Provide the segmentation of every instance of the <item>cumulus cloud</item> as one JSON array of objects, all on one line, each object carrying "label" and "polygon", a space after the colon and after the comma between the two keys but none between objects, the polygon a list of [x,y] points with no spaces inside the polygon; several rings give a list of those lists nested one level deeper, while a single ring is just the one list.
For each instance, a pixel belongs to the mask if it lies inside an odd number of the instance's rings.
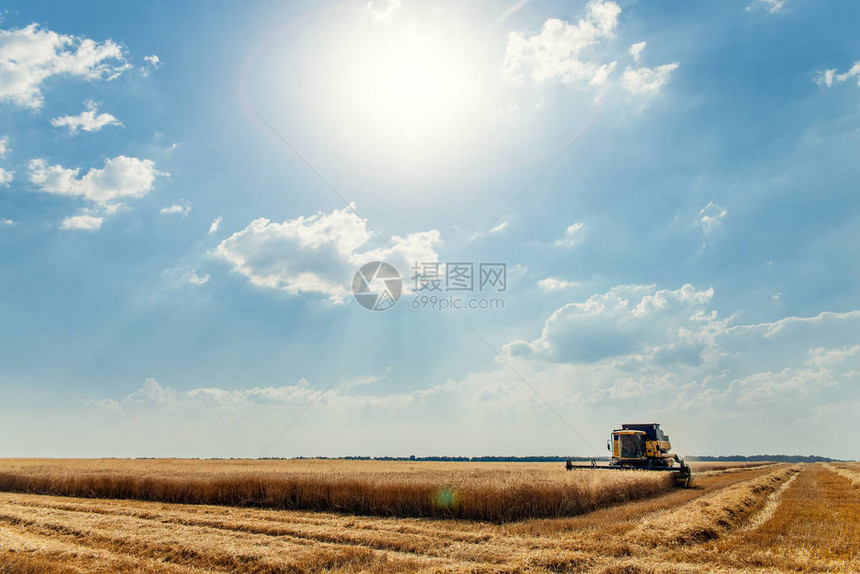
[{"label": "cumulus cloud", "polygon": [[50,121],[53,127],[67,127],[70,134],[74,135],[80,130],[88,132],[98,131],[102,128],[109,125],[124,126],[115,116],[108,113],[98,113],[99,104],[90,100],[84,102],[86,110],[75,116],[68,115],[54,118]]},{"label": "cumulus cloud", "polygon": [[841,83],[856,78],[859,86],[860,84],[860,61],[857,61],[849,70],[841,74],[837,73],[837,69],[829,69],[818,72],[815,79],[814,78],[815,83],[821,86],[830,87],[835,83]]},{"label": "cumulus cloud", "polygon": [[152,71],[160,69],[162,62],[157,55],[153,54],[153,55],[144,56],[144,65],[140,69],[141,73],[144,77],[149,75],[150,71]]},{"label": "cumulus cloud", "polygon": [[503,72],[508,81],[521,82],[528,76],[536,82],[558,80],[564,83],[586,82],[592,84],[604,84],[617,62],[603,63],[582,59],[583,51],[603,40],[612,38],[621,9],[616,3],[597,0],[591,0],[585,7],[585,16],[574,24],[555,18],[547,19],[540,34],[525,38],[515,31],[508,34]]},{"label": "cumulus cloud", "polygon": [[193,267],[178,267],[167,269],[163,272],[165,278],[176,286],[185,285],[190,285],[194,287],[198,287],[206,284],[210,279],[210,275],[197,272]]},{"label": "cumulus cloud", "polygon": [[190,212],[191,208],[189,205],[175,204],[171,204],[171,205],[163,207],[160,211],[161,214],[174,214],[181,215],[185,218]]},{"label": "cumulus cloud", "polygon": [[566,280],[554,277],[550,277],[539,280],[537,284],[540,289],[545,292],[553,292],[562,291],[579,286],[579,282]]},{"label": "cumulus cloud", "polygon": [[59,165],[49,165],[45,159],[34,159],[29,162],[29,179],[39,192],[79,197],[98,205],[105,206],[123,199],[144,197],[152,188],[157,177],[170,175],[156,169],[153,161],[121,156],[106,160],[103,168],[91,168],[83,176],[79,176],[80,168],[65,168]]},{"label": "cumulus cloud", "polygon": [[220,226],[222,219],[222,217],[216,217],[211,223],[208,232],[209,234],[213,234],[217,232]]},{"label": "cumulus cloud", "polygon": [[[719,316],[713,307],[714,291],[687,285],[678,289],[659,290],[652,286],[620,286],[564,306],[550,315],[537,338],[512,341],[502,347],[504,359],[594,445],[602,438],[591,433],[591,424],[606,429],[631,413],[663,422],[683,439],[674,446],[683,454],[693,444],[696,452],[721,452],[727,441],[746,453],[764,452],[790,440],[795,452],[822,452],[820,443],[834,440],[852,428],[853,420],[844,414],[860,406],[860,311],[793,317],[757,324],[737,324],[736,316]],[[549,415],[525,385],[519,384],[504,363],[497,370],[472,374],[450,386],[451,401],[469,402],[470,416],[492,418],[492,412],[519,419],[530,404],[532,424],[538,424]],[[828,450],[830,456],[858,456],[856,448],[849,454],[840,447]],[[719,441],[706,435],[715,425],[724,425]],[[815,440],[808,438],[809,429],[815,429]],[[563,425],[557,424],[556,432],[563,433]],[[828,416],[841,408],[841,416]]]},{"label": "cumulus cloud", "polygon": [[808,357],[805,364],[817,367],[831,367],[843,362],[860,353],[860,345],[855,345],[838,348],[810,348],[808,352]]},{"label": "cumulus cloud", "polygon": [[763,9],[772,14],[780,12],[785,7],[785,0],[753,0],[753,2],[746,7],[747,12],[757,9]]},{"label": "cumulus cloud", "polygon": [[107,399],[84,399],[84,403],[90,406],[104,408],[115,409],[135,405],[139,406],[144,405],[164,405],[176,399],[176,394],[170,389],[162,387],[155,378],[146,378],[139,389],[118,399],[109,398]]},{"label": "cumulus cloud", "polygon": [[772,322],[753,324],[734,324],[735,317],[721,317],[711,307],[715,291],[686,285],[676,290],[658,290],[652,286],[622,286],[561,307],[547,319],[538,338],[513,341],[504,347],[504,354],[520,369],[554,382],[557,393],[578,394],[578,400],[590,405],[627,404],[641,408],[663,404],[673,409],[709,409],[720,417],[735,416],[744,409],[758,409],[767,404],[781,404],[790,418],[837,400],[860,398],[855,390],[860,374],[860,311],[822,314],[810,317],[788,317]]},{"label": "cumulus cloud", "polygon": [[[8,187],[14,177],[14,171],[0,168],[0,187]],[[9,150],[9,136],[2,136],[0,139],[0,158],[5,157]]]},{"label": "cumulus cloud", "polygon": [[621,82],[625,89],[634,94],[655,94],[659,92],[663,86],[667,83],[672,72],[678,68],[678,63],[671,63],[652,68],[646,67],[641,67],[637,68],[627,67],[622,76]]},{"label": "cumulus cloud", "polygon": [[[617,3],[604,0],[590,0],[586,6],[584,17],[573,23],[555,18],[547,19],[540,33],[526,38],[516,32],[511,32],[508,37],[502,73],[509,82],[520,83],[529,78],[538,84],[554,80],[567,84],[578,84],[596,86],[607,85],[617,65],[617,59],[600,58],[595,52],[614,37],[621,8]],[[651,68],[645,67],[627,67],[621,78],[621,86],[632,94],[655,94],[667,83],[672,72],[679,66],[675,62]],[[646,45],[645,41],[632,44],[629,51],[637,63]]]},{"label": "cumulus cloud", "polygon": [[59,165],[49,165],[45,159],[32,159],[28,165],[30,182],[38,192],[81,198],[91,203],[91,207],[84,210],[81,214],[65,219],[61,225],[61,229],[76,229],[95,230],[100,227],[105,217],[116,213],[122,205],[121,200],[144,197],[153,187],[157,177],[170,174],[156,170],[154,162],[148,159],[142,160],[133,157],[120,156],[106,160],[104,168],[92,168],[79,177],[80,168],[65,168]]},{"label": "cumulus cloud", "polygon": [[709,202],[705,207],[700,210],[697,224],[700,225],[705,233],[709,233],[721,225],[724,219],[727,215],[728,211],[710,200]]},{"label": "cumulus cloud", "polygon": [[634,61],[638,62],[641,54],[644,50],[647,44],[644,40],[641,42],[635,43],[630,46],[629,52],[634,57]]},{"label": "cumulus cloud", "polygon": [[300,217],[279,223],[262,218],[253,221],[244,229],[223,240],[213,252],[214,257],[229,263],[234,271],[246,277],[251,284],[260,287],[283,290],[291,294],[314,293],[326,295],[332,303],[344,303],[350,294],[352,276],[360,265],[369,261],[380,260],[392,263],[403,275],[417,262],[435,262],[439,259],[434,247],[440,241],[439,232],[435,230],[410,234],[405,237],[393,236],[389,246],[373,249],[368,248],[372,235],[364,220],[357,216],[352,209],[346,208],[330,213],[318,213],[309,217]]},{"label": "cumulus cloud", "polygon": [[3,168],[0,168],[0,187],[8,187],[14,177],[14,171],[7,170]]},{"label": "cumulus cloud", "polygon": [[575,222],[566,229],[563,236],[555,241],[555,246],[569,247],[573,247],[581,242],[585,227],[584,222]]},{"label": "cumulus cloud", "polygon": [[[504,348],[510,356],[526,356],[548,361],[572,363],[598,361],[605,358],[638,353],[674,353],[674,359],[697,361],[696,351],[701,345],[691,334],[700,330],[701,323],[717,319],[703,314],[704,305],[713,297],[713,289],[698,291],[691,284],[674,291],[664,290],[652,292],[650,288],[641,286],[612,288],[608,293],[594,295],[583,303],[570,303],[559,309],[548,318],[540,337],[531,341],[514,341]],[[692,336],[678,339],[676,332],[682,328]],[[678,347],[683,342],[684,348]]]},{"label": "cumulus cloud", "polygon": [[72,216],[65,218],[59,227],[64,230],[75,230],[94,231],[99,230],[104,220],[103,217],[87,214],[79,214],[81,215]]},{"label": "cumulus cloud", "polygon": [[125,61],[122,47],[111,39],[100,43],[84,37],[58,34],[52,31],[39,28],[36,23],[21,29],[0,30],[0,102],[6,101],[21,107],[40,108],[45,100],[41,91],[44,81],[55,76],[75,76],[90,80],[103,79],[110,80],[115,78],[131,66]]}]

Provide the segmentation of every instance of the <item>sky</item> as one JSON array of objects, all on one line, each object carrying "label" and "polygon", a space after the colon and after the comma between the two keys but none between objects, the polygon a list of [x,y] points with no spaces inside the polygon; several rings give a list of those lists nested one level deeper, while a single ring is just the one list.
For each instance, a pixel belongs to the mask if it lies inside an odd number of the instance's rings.
[{"label": "sky", "polygon": [[860,5],[851,1],[729,0],[714,3],[642,0],[425,2],[359,0],[343,2],[3,2],[0,12],[0,457],[139,457],[603,455],[610,430],[628,422],[660,422],[681,455],[799,454],[859,459],[856,418],[860,410],[860,45],[856,34]]}]

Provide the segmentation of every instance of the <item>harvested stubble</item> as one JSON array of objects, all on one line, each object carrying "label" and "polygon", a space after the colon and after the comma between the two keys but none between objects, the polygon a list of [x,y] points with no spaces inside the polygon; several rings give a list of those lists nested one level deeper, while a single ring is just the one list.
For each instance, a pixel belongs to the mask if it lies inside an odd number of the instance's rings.
[{"label": "harvested stubble", "polygon": [[[672,478],[665,473],[630,471],[603,472],[586,470],[569,473],[560,464],[497,464],[425,463],[381,463],[341,461],[318,466],[315,461],[170,461],[102,461],[65,462],[0,461],[0,490],[16,492],[95,498],[113,498],[176,503],[264,507],[280,509],[326,511],[378,516],[456,518],[497,522],[577,515],[603,507],[662,494],[672,488]],[[184,465],[194,468],[194,472],[183,472]]]},{"label": "harvested stubble", "polygon": [[824,463],[823,467],[836,473],[850,480],[855,487],[860,487],[860,464],[854,463]]},{"label": "harvested stubble", "polygon": [[768,474],[698,499],[680,508],[660,514],[639,526],[632,537],[647,544],[679,545],[703,542],[717,538],[722,533],[736,527],[767,503],[767,496],[775,492],[787,481],[801,469],[800,465],[786,468],[782,467]]}]

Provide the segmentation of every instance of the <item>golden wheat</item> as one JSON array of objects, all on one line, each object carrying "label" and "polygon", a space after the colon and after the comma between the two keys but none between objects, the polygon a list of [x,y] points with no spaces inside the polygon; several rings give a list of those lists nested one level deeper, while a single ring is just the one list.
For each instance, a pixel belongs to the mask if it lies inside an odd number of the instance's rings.
[{"label": "golden wheat", "polygon": [[444,517],[504,522],[530,518],[572,516],[603,507],[661,494],[673,488],[668,474],[633,471],[604,472],[587,470],[566,473],[562,464],[436,463],[401,463],[356,461],[95,461],[0,461],[0,490],[18,492],[96,498],[117,498],[187,504],[206,504],[267,507],[280,509],[330,511],[356,514],[411,517]]}]

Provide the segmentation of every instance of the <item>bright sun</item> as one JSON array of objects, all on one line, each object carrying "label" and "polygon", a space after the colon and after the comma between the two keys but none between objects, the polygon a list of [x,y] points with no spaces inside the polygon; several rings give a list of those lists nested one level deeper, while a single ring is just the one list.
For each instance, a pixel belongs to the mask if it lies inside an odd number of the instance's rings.
[{"label": "bright sun", "polygon": [[426,16],[422,18],[360,23],[340,32],[326,48],[325,64],[332,72],[323,74],[326,82],[318,106],[331,132],[339,139],[352,142],[364,157],[385,157],[390,161],[418,164],[458,153],[466,141],[474,137],[487,104],[488,85],[486,64],[482,60],[481,46],[473,32],[464,28],[463,21]]}]

